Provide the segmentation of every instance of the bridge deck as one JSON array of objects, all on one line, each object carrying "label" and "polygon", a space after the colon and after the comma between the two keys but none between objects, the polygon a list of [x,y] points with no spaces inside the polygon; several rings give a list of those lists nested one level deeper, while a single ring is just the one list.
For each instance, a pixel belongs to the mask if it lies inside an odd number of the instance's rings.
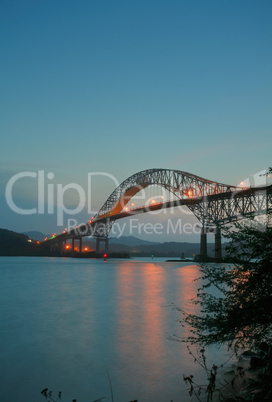
[{"label": "bridge deck", "polygon": [[[206,221],[212,223],[212,222],[223,223],[232,219],[239,219],[254,214],[264,214],[272,210],[272,185],[267,187],[261,187],[249,188],[244,190],[221,193],[209,195],[202,197],[190,197],[142,207],[115,214],[107,214],[70,231],[56,236],[40,243],[43,245],[49,245],[62,242],[72,238],[79,238],[95,234],[95,228],[99,225],[111,225],[114,221],[125,218],[152,211],[161,210],[179,206],[187,206],[196,216],[200,221],[206,213]],[[220,219],[216,219],[215,212],[223,214]],[[213,219],[209,219],[209,214],[211,215]]]}]

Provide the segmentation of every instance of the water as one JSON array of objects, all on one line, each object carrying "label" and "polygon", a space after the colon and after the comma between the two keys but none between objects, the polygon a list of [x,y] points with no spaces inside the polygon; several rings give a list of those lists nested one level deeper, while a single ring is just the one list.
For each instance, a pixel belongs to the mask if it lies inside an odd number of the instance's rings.
[{"label": "water", "polygon": [[[183,374],[194,374],[202,379],[204,373],[188,354],[186,345],[168,340],[172,334],[187,335],[177,321],[180,317],[178,312],[168,307],[171,302],[189,311],[195,311],[189,300],[195,295],[200,283],[192,281],[199,276],[199,267],[191,263],[165,263],[165,259],[111,260],[105,262],[98,260],[59,258],[14,257],[0,257],[0,299],[1,313],[0,320],[1,352],[0,373],[0,400],[4,402],[32,402],[46,401],[39,392],[47,387],[56,393],[62,391],[64,401],[71,401],[74,397],[80,402],[91,401],[103,397],[103,401],[112,401],[107,371],[111,379],[115,402],[128,402],[137,398],[141,402],[168,402],[189,401]],[[225,359],[226,351],[213,348],[207,355],[210,360],[218,364]]]}]

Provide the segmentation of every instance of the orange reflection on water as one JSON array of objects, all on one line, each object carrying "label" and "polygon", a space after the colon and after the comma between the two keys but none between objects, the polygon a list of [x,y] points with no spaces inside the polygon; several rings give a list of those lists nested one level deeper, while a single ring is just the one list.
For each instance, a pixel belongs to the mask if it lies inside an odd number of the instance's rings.
[{"label": "orange reflection on water", "polygon": [[159,265],[147,263],[143,268],[143,304],[145,307],[143,313],[143,325],[142,329],[145,349],[149,359],[150,359],[155,363],[163,347],[163,341],[165,338],[165,334],[163,334],[163,315],[165,312],[161,305],[165,304],[164,293],[164,287],[165,277],[163,268]]},{"label": "orange reflection on water", "polygon": [[[133,372],[138,365],[145,374],[154,385],[160,379],[162,364],[161,362],[166,334],[164,331],[164,316],[167,312],[161,306],[165,304],[164,293],[164,284],[165,278],[164,269],[159,265],[141,262],[141,264],[133,263],[124,263],[121,269],[118,270],[118,315],[116,324],[118,328],[118,341],[116,342],[118,349],[118,353],[122,357],[124,364],[128,365],[127,370]],[[135,362],[135,354],[138,358]]]},{"label": "orange reflection on water", "polygon": [[[135,307],[134,309],[135,296],[132,291],[133,287],[133,266],[128,264],[127,266],[124,262],[121,269],[117,273],[118,277],[117,281],[118,291],[118,307],[117,309],[118,313],[118,317],[117,324],[121,330],[126,327],[127,331],[134,331],[135,319],[134,321]],[[120,336],[122,339],[126,332],[121,331]],[[125,339],[122,340],[125,341]]]},{"label": "orange reflection on water", "polygon": [[180,282],[180,291],[178,295],[177,302],[179,307],[181,307],[188,312],[193,313],[195,310],[195,305],[190,301],[196,298],[197,292],[200,287],[201,283],[202,282],[194,280],[200,277],[200,273],[199,266],[195,265],[187,265],[189,266],[184,266],[176,270],[176,274],[178,282]]},{"label": "orange reflection on water", "polygon": [[[177,307],[182,309],[185,313],[192,314],[199,312],[199,305],[195,305],[192,300],[195,300],[199,289],[201,285],[201,281],[196,281],[196,279],[200,277],[200,270],[199,266],[191,264],[193,265],[184,266],[177,268],[175,273],[176,275],[177,287],[179,290],[177,295],[176,293],[175,304]],[[180,325],[176,333],[180,339],[186,339],[192,335],[190,331],[190,327],[186,325],[184,327]],[[184,324],[185,317],[182,312],[179,312],[177,320],[178,319]]]}]

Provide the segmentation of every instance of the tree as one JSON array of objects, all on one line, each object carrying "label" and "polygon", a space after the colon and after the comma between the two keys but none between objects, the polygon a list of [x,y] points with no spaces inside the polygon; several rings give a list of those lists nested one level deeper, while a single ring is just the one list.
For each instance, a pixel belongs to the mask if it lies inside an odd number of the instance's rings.
[{"label": "tree", "polygon": [[[203,284],[198,291],[197,297],[194,303],[201,306],[200,314],[186,314],[184,311],[185,321],[190,327],[191,334],[187,340],[191,343],[197,343],[205,346],[216,343],[225,344],[237,351],[244,348],[249,348],[253,349],[259,346],[261,342],[271,343],[272,332],[272,228],[267,224],[262,224],[251,220],[250,223],[237,223],[234,228],[227,228],[225,235],[231,239],[227,250],[232,263],[224,266],[205,266],[201,268]],[[208,290],[212,285],[220,291],[220,296],[211,295]]]}]

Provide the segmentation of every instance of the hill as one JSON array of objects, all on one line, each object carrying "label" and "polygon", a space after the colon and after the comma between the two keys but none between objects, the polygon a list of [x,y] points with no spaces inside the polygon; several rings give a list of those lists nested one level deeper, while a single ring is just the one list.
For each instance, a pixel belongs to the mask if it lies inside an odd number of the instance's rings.
[{"label": "hill", "polygon": [[[109,241],[109,248],[111,252],[124,252],[128,254],[133,257],[144,257],[153,255],[159,257],[176,257],[180,258],[183,254],[185,258],[192,258],[200,253],[200,243],[178,242],[167,242],[161,243],[145,241],[132,236],[125,236],[117,239],[112,237]],[[83,244],[91,249],[95,250],[95,240],[91,238],[83,238]],[[214,243],[207,243],[207,249],[208,255],[214,257]],[[224,248],[226,244],[222,245],[224,256]]]},{"label": "hill", "polygon": [[134,236],[121,236],[123,237],[115,238],[110,238],[110,243],[112,244],[125,245],[133,247],[138,246],[146,246],[151,245],[160,244],[159,242],[155,242],[143,240],[138,238]]},{"label": "hill", "polygon": [[3,256],[7,256],[12,255],[16,256],[21,255],[27,255],[31,254],[33,250],[33,246],[31,242],[29,241],[30,239],[27,235],[18,233],[4,229],[0,229],[0,255]]},{"label": "hill", "polygon": [[41,249],[35,240],[34,240],[27,235],[26,234],[14,232],[9,230],[0,228],[0,256],[56,256],[60,255],[60,252],[55,250],[51,251],[50,249]]},{"label": "hill", "polygon": [[45,239],[46,235],[41,232],[37,231],[29,231],[27,232],[23,232],[22,234],[26,235],[32,239],[39,241],[43,241]]},{"label": "hill", "polygon": [[[124,251],[122,252],[127,252],[132,256],[149,256],[153,255],[159,257],[176,257],[180,258],[182,255],[186,258],[190,257],[191,258],[199,254],[200,250],[200,243],[176,242],[171,242],[157,243],[148,245],[146,244],[134,246],[129,246],[125,244],[115,244],[110,242],[110,250],[117,252]],[[214,256],[214,244],[208,244],[207,247],[208,251],[208,255]]]},{"label": "hill", "polygon": [[[110,253],[124,253],[128,254],[132,257],[148,257],[152,255],[159,257],[179,257],[192,258],[200,253],[200,243],[178,242],[167,242],[161,243],[143,240],[132,236],[125,236],[118,238],[111,238],[109,242],[109,249]],[[38,256],[49,255],[60,255],[60,250],[52,251],[48,249],[40,249],[31,239],[39,240],[45,237],[41,232],[33,231],[27,232],[27,234],[21,234],[4,229],[0,229],[0,255],[3,256],[29,256],[34,255]],[[91,238],[83,238],[83,248],[88,247],[89,251],[95,250],[95,239]],[[214,256],[214,243],[208,243],[207,246],[208,255],[212,257]],[[224,249],[226,243],[222,245],[224,257]]]}]

